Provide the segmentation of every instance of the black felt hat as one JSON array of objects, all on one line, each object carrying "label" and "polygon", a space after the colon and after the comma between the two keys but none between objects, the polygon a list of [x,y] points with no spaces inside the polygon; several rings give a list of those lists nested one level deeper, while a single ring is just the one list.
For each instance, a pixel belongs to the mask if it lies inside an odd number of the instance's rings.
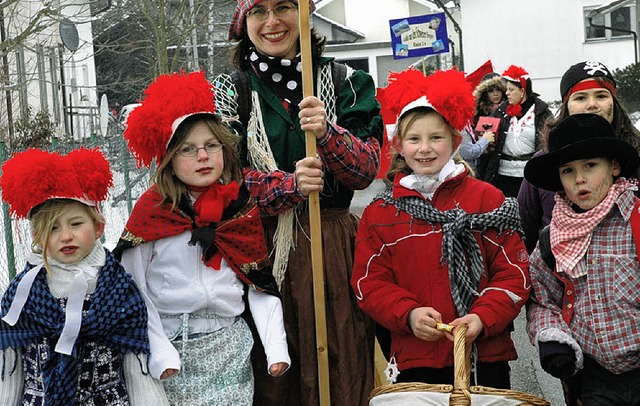
[{"label": "black felt hat", "polygon": [[602,63],[595,61],[584,61],[571,66],[564,74],[561,79],[560,86],[560,91],[563,101],[573,86],[585,79],[595,78],[599,77],[604,78],[611,82],[615,89],[616,83],[609,69]]},{"label": "black felt hat", "polygon": [[621,166],[621,176],[628,177],[634,175],[640,163],[640,158],[637,151],[628,143],[616,138],[613,128],[609,122],[597,114],[577,114],[565,118],[549,132],[549,153],[532,158],[527,163],[524,170],[524,177],[532,184],[542,189],[553,191],[564,190],[559,175],[559,166],[575,160],[603,157],[614,158]]}]

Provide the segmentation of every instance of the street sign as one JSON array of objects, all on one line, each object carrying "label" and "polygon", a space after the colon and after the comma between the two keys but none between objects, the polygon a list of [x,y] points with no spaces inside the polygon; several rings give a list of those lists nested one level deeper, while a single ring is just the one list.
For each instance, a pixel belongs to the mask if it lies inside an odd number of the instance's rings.
[{"label": "street sign", "polygon": [[400,19],[389,20],[392,46],[394,59],[399,59],[429,55],[449,52],[449,42],[447,34],[446,18],[444,13],[431,14]]}]

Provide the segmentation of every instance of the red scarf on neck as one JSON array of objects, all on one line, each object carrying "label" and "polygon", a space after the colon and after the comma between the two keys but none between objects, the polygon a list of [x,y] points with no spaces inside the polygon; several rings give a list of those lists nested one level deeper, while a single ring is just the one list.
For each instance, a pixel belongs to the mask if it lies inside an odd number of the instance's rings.
[{"label": "red scarf on neck", "polygon": [[201,192],[194,204],[194,210],[196,214],[195,223],[200,227],[212,223],[217,223],[221,221],[223,211],[230,203],[238,197],[239,189],[238,183],[234,181],[226,185],[215,183],[210,186],[202,188],[194,187],[188,187],[189,191]]},{"label": "red scarf on neck", "polygon": [[522,107],[521,103],[519,103],[514,105],[510,104],[507,106],[506,111],[507,115],[511,116],[512,118],[513,116],[520,117],[522,114]]},{"label": "red scarf on neck", "polygon": [[191,231],[196,227],[215,225],[215,237],[213,243],[218,251],[207,261],[203,256],[203,263],[214,269],[220,269],[220,260],[224,257],[236,274],[246,283],[254,285],[246,276],[250,271],[263,268],[269,264],[264,234],[258,209],[251,197],[234,213],[222,219],[223,211],[238,197],[239,187],[235,181],[227,185],[215,184],[205,190],[196,200],[194,204],[195,217],[193,221],[186,213],[179,209],[171,210],[169,204],[163,202],[162,196],[158,193],[156,184],[149,188],[138,200],[128,220],[121,238],[123,240],[132,242],[134,246]]}]

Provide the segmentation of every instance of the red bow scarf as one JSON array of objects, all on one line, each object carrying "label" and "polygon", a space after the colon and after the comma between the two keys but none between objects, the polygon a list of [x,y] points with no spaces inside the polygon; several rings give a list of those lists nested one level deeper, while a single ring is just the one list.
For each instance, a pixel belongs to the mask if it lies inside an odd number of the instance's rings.
[{"label": "red bow scarf", "polygon": [[514,116],[518,117],[522,115],[522,107],[521,103],[519,103],[514,105],[510,104],[507,106],[506,111],[507,115],[514,117],[512,116]]},{"label": "red bow scarf", "polygon": [[226,185],[216,183],[210,186],[196,190],[201,193],[194,203],[194,221],[196,226],[192,231],[192,237],[188,245],[193,245],[200,244],[203,250],[203,262],[208,266],[218,270],[220,269],[222,257],[215,244],[215,228],[222,218],[223,211],[230,203],[238,197],[239,187],[236,181]]},{"label": "red bow scarf", "polygon": [[[196,199],[193,209],[195,213],[189,213],[189,209],[181,205],[179,210],[170,210],[170,206],[162,202],[162,198],[154,184],[140,198],[133,209],[117,247],[113,251],[118,255],[124,250],[130,247],[191,231],[193,235],[189,245],[201,244],[203,254],[203,263],[214,269],[219,269],[222,256],[226,259],[232,269],[246,284],[253,285],[269,293],[277,294],[277,289],[270,273],[266,242],[258,210],[245,187],[240,188],[235,181],[227,185],[215,184],[206,190]],[[267,276],[264,272],[254,272],[265,269],[269,271]]]}]

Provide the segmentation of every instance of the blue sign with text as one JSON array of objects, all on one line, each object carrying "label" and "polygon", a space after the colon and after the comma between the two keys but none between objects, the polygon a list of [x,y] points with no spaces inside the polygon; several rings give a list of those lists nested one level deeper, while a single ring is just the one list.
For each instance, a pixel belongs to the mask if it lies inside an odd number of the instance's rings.
[{"label": "blue sign with text", "polygon": [[394,59],[399,59],[411,57],[416,57],[434,54],[449,52],[449,43],[446,24],[446,18],[444,13],[437,13],[426,15],[390,20],[390,32]]}]

